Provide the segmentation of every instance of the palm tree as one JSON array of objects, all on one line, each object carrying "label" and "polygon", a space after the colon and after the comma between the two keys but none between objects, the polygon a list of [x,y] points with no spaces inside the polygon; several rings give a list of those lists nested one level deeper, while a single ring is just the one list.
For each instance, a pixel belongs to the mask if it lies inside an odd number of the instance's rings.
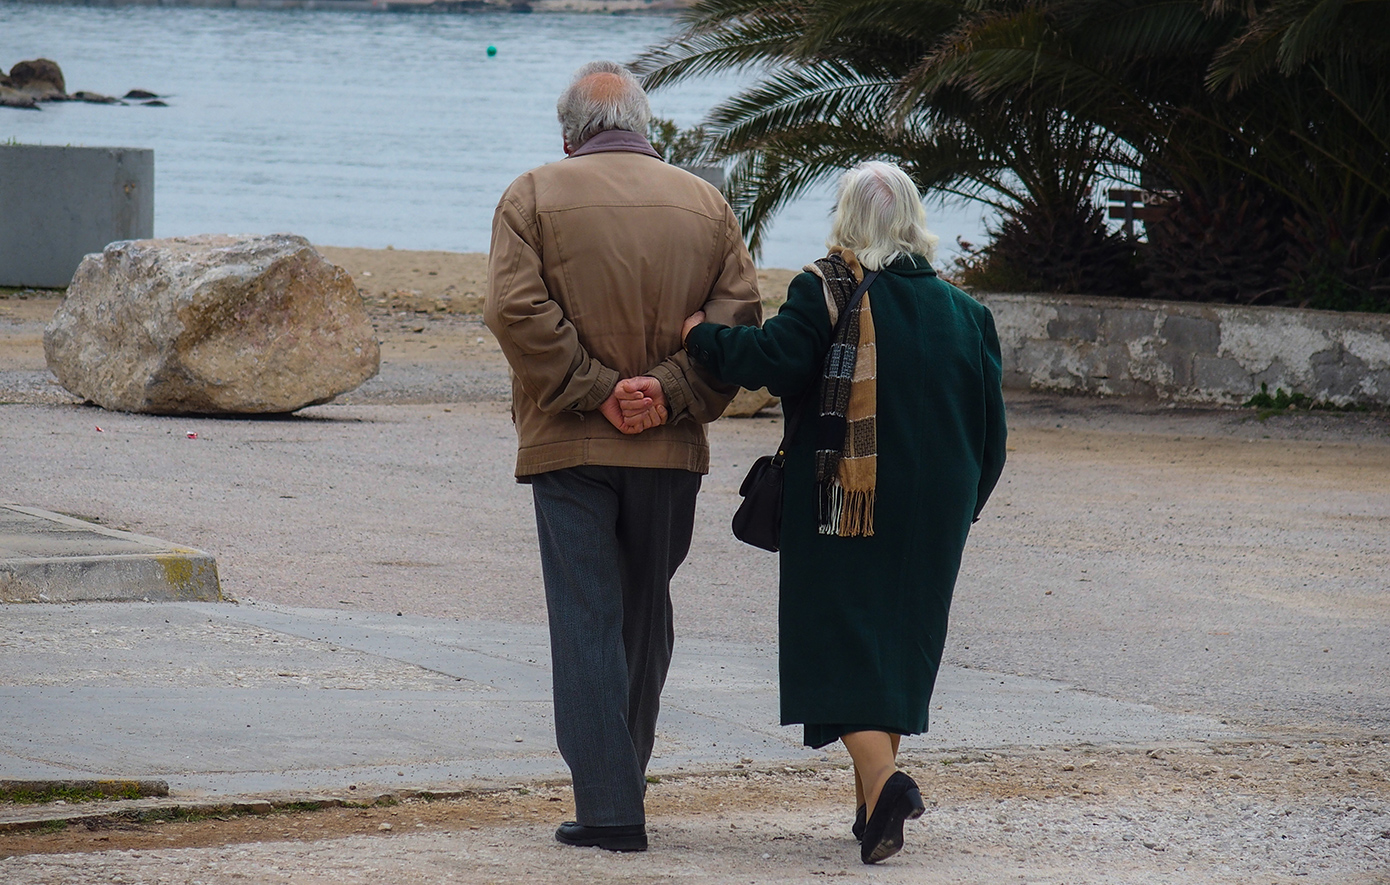
[{"label": "palm tree", "polygon": [[860,0],[753,3],[746,0],[701,0],[688,14],[682,34],[639,57],[637,65],[653,89],[698,74],[729,69],[757,70],[760,82],[711,112],[709,153],[734,161],[731,198],[756,247],[768,220],[787,201],[860,159],[887,158],[901,163],[931,192],[981,200],[1001,210],[1004,220],[984,256],[1025,286],[1106,292],[1133,284],[1129,247],[1108,233],[1089,192],[1101,173],[1171,194],[1165,215],[1148,225],[1144,259],[1151,293],[1165,297],[1390,310],[1390,71],[1390,0]]},{"label": "palm tree", "polygon": [[[1208,86],[1238,101],[1277,85],[1297,84],[1299,101],[1287,104],[1279,153],[1269,151],[1294,209],[1286,223],[1292,248],[1284,267],[1290,298],[1321,307],[1390,311],[1390,144],[1390,3],[1383,0],[1275,0],[1251,9],[1248,29],[1217,52],[1208,73]],[[1235,5],[1231,0],[1211,0],[1216,12]]]},{"label": "palm tree", "polygon": [[1109,234],[1089,194],[1097,172],[1117,143],[1104,132],[1017,94],[982,100],[963,87],[934,89],[930,101],[904,101],[903,81],[978,11],[970,0],[862,0],[756,3],[745,0],[702,0],[687,12],[684,32],[641,55],[635,65],[653,90],[699,74],[735,69],[756,69],[762,77],[754,86],[716,106],[704,123],[713,135],[707,149],[712,157],[732,160],[728,194],[756,251],[772,216],[790,200],[864,159],[890,159],[904,166],[921,187],[941,198],[955,196],[984,201],[1000,210],[1006,220],[995,239],[1013,245],[1000,251],[1025,287],[1106,290],[1132,284],[1131,247]]},{"label": "palm tree", "polygon": [[1149,226],[1146,253],[1151,291],[1163,297],[1215,300],[1303,302],[1316,306],[1390,309],[1383,295],[1387,266],[1386,168],[1390,165],[1386,64],[1390,4],[1373,0],[1219,0],[1155,3],[1150,0],[1054,0],[1048,3],[1002,3],[968,22],[906,81],[905,95],[929,102],[938,90],[965,87],[982,100],[1024,91],[1036,102],[1092,122],[1129,146],[1130,172],[1176,195],[1165,218]]}]

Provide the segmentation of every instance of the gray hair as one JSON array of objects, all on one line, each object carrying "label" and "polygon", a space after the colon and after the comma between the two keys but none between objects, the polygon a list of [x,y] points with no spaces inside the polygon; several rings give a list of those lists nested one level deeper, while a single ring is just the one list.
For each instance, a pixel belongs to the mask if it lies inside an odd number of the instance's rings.
[{"label": "gray hair", "polygon": [[571,149],[576,149],[595,134],[612,129],[631,131],[646,136],[651,118],[651,111],[647,96],[634,75],[624,66],[610,61],[595,61],[584,65],[575,72],[569,86],[557,101],[557,113],[565,139]]},{"label": "gray hair", "polygon": [[851,249],[866,270],[878,270],[905,255],[919,255],[933,261],[939,237],[927,230],[925,209],[916,186],[903,170],[891,163],[870,161],[858,165],[843,175],[839,182],[836,209],[826,246]]}]

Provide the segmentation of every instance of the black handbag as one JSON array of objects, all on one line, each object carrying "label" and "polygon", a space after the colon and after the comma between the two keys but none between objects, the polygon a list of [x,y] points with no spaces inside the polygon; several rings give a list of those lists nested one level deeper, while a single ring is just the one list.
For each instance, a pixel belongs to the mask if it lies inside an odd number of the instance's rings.
[{"label": "black handbag", "polygon": [[[803,402],[801,409],[786,418],[784,435],[775,454],[758,458],[750,468],[740,487],[739,494],[744,498],[732,519],[732,533],[740,541],[770,552],[779,552],[783,504],[785,450],[793,438],[809,402]],[[831,336],[832,345],[837,336],[841,325],[854,310],[871,283],[878,276],[879,271],[867,272],[844,310],[840,314]]]}]

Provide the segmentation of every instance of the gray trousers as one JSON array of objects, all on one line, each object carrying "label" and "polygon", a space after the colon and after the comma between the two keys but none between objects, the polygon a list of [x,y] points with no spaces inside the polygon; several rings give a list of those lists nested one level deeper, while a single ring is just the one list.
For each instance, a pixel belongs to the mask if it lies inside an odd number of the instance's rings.
[{"label": "gray trousers", "polygon": [[660,696],[669,669],[674,639],[669,582],[689,551],[700,475],[681,470],[583,466],[531,476],[550,629],[555,723],[558,747],[572,774],[577,822],[589,826],[644,825],[645,772],[652,753]]}]

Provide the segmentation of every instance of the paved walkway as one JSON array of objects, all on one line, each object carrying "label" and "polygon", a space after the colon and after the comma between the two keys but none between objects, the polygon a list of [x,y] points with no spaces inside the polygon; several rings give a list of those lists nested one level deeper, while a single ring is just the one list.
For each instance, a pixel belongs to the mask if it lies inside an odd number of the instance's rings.
[{"label": "paved walkway", "polygon": [[[175,797],[228,799],[264,794],[344,794],[350,784],[368,791],[440,789],[565,777],[566,770],[553,745],[546,635],[542,627],[250,604],[148,604],[18,605],[5,608],[6,634],[0,644],[0,707],[17,713],[0,719],[0,777],[16,779],[164,779]],[[778,726],[774,650],[740,643],[680,640],[663,706],[653,773],[828,758],[799,745],[800,730]],[[930,734],[932,749],[1083,743],[1105,744],[1202,740],[1237,733],[1208,717],[1172,714],[1079,691],[1061,683],[945,667],[938,702],[951,711]]]}]

